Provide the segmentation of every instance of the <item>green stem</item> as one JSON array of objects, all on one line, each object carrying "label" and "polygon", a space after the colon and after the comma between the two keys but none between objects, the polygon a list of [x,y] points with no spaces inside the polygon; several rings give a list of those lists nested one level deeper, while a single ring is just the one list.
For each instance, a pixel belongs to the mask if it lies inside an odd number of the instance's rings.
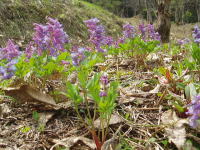
[{"label": "green stem", "polygon": [[104,120],[101,116],[100,119],[101,124],[100,122],[101,125],[102,135],[102,144],[105,137],[103,136],[105,136],[104,133]]},{"label": "green stem", "polygon": [[92,130],[93,128],[94,130],[93,119],[90,112],[89,107],[89,102],[88,102],[86,89],[84,89],[84,97],[86,104],[87,113],[89,118],[90,124],[92,126]]},{"label": "green stem", "polygon": [[102,142],[103,144],[105,142],[108,132],[110,120],[111,119],[111,115],[110,114],[107,120],[107,126],[105,132],[105,136]]},{"label": "green stem", "polygon": [[119,59],[117,55],[117,82],[119,82],[119,77],[120,79],[119,74]]},{"label": "green stem", "polygon": [[80,114],[78,110],[78,106],[76,104],[75,106],[75,110],[79,118],[86,128],[90,131],[90,130],[87,123],[86,124],[83,118]]},{"label": "green stem", "polygon": [[97,104],[95,102],[94,111],[93,122],[95,121],[97,109]]}]

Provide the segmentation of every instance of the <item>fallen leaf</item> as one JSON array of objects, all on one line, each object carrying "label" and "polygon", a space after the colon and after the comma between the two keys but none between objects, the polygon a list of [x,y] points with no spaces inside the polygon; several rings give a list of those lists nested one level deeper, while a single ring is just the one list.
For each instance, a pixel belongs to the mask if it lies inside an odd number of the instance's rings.
[{"label": "fallen leaf", "polygon": [[55,103],[55,101],[50,95],[42,93],[42,92],[29,86],[30,85],[22,85],[22,86],[14,88],[10,88],[4,89],[6,95],[7,95],[16,99],[16,100],[28,102],[32,101],[36,101],[44,103],[55,107],[55,108],[57,107],[61,107],[59,106]]},{"label": "fallen leaf", "polygon": [[21,88],[25,90],[25,92],[33,98],[37,100],[48,104],[55,105],[56,105],[55,100],[49,95],[42,93],[42,92],[30,87],[31,86],[26,86],[23,88]]},{"label": "fallen leaf", "polygon": [[0,117],[3,117],[1,116],[6,115],[11,112],[11,111],[7,104],[3,103],[4,104],[0,104]]},{"label": "fallen leaf", "polygon": [[187,119],[183,119],[179,118],[176,114],[177,113],[171,110],[167,110],[169,111],[164,112],[162,115],[161,119],[163,124],[168,126],[165,129],[165,131],[168,137],[169,141],[169,142],[173,142],[177,147],[179,149],[180,149],[184,146],[186,139],[186,133],[185,129],[184,124],[188,124],[188,120]]},{"label": "fallen leaf", "polygon": [[150,53],[147,57],[146,59],[149,60],[153,60],[154,61],[159,60],[159,56],[155,53]]},{"label": "fallen leaf", "polygon": [[169,84],[169,82],[166,78],[166,77],[163,76],[161,77],[158,76],[158,81],[159,79],[160,84],[167,85],[165,84]]},{"label": "fallen leaf", "polygon": [[107,140],[102,146],[101,150],[120,150],[119,143],[119,141],[114,138],[110,138],[112,139]]},{"label": "fallen leaf", "polygon": [[43,125],[47,125],[46,124],[49,120],[50,118],[51,120],[52,116],[56,113],[52,112],[42,112],[44,113],[39,113],[39,123]]},{"label": "fallen leaf", "polygon": [[116,132],[113,134],[112,138],[104,142],[101,148],[101,150],[121,150],[121,147],[119,143],[119,137],[118,139],[117,134],[121,131],[122,125],[120,125]]},{"label": "fallen leaf", "polygon": [[60,145],[65,146],[65,148],[69,149],[79,141],[81,141],[92,149],[94,149],[92,150],[96,149],[96,146],[93,140],[80,136],[78,137],[69,137],[61,140],[53,139],[53,140],[52,142],[56,144],[52,146],[50,150],[53,150],[55,147]]},{"label": "fallen leaf", "polygon": [[152,90],[148,92],[150,93],[157,94],[159,92],[161,85],[159,84]]},{"label": "fallen leaf", "polygon": [[[112,114],[110,120],[109,124],[105,123],[107,122],[105,120],[103,127],[106,128],[107,128],[108,125],[118,124],[119,123],[123,122],[122,118],[118,115],[116,114]],[[97,128],[101,128],[100,119],[99,117],[98,119],[94,121],[94,127]]]}]

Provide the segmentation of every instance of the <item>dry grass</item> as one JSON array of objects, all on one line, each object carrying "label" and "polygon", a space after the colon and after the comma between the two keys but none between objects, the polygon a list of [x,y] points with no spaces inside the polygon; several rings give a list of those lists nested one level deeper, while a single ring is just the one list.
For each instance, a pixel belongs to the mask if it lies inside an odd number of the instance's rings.
[{"label": "dry grass", "polygon": [[192,38],[192,31],[194,27],[196,24],[200,26],[200,23],[192,24],[178,25],[173,23],[172,25],[171,32],[172,37],[175,37],[177,39],[188,38]]},{"label": "dry grass", "polygon": [[[171,39],[173,40],[185,38],[190,38],[191,40],[192,36],[192,31],[195,25],[199,25],[200,27],[200,23],[193,23],[181,25],[178,25],[174,23],[172,23],[171,30]],[[139,26],[138,25],[143,23],[146,24],[147,24],[147,21],[143,19],[139,16],[135,16],[137,17],[127,18],[123,18],[124,23],[125,22],[128,22],[135,26]]]}]

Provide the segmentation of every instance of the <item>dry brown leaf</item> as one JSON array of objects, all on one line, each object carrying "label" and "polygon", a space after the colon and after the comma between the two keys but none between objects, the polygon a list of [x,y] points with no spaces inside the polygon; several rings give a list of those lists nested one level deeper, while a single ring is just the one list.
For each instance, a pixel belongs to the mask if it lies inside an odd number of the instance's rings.
[{"label": "dry brown leaf", "polygon": [[3,103],[4,104],[0,104],[0,117],[3,117],[1,116],[6,115],[11,112],[11,111],[7,104]]},{"label": "dry brown leaf", "polygon": [[186,133],[185,129],[184,124],[188,124],[188,120],[187,119],[183,119],[179,118],[176,114],[177,113],[171,110],[167,110],[169,111],[164,112],[162,115],[161,119],[163,124],[168,126],[169,127],[165,127],[165,131],[168,137],[169,141],[169,142],[173,142],[177,147],[179,149],[180,149],[184,146],[186,139]]},{"label": "dry brown leaf", "polygon": [[119,143],[119,141],[114,138],[110,138],[112,139],[107,140],[102,146],[101,150],[120,150]]},{"label": "dry brown leaf", "polygon": [[[113,116],[112,114],[110,120],[109,125],[117,124],[123,122],[122,118],[118,115],[117,114],[113,114]],[[99,117],[98,119],[94,121],[94,127],[97,128],[101,128],[100,119]],[[107,128],[107,124],[105,120],[103,127],[104,125],[104,128]]]},{"label": "dry brown leaf", "polygon": [[55,101],[50,95],[42,93],[42,92],[27,85],[23,85],[20,87],[14,88],[10,88],[4,89],[6,95],[10,96],[16,99],[17,100],[24,102],[28,102],[33,101],[42,102],[42,103],[50,105],[54,107],[55,108],[60,108],[60,106],[55,103]]},{"label": "dry brown leaf", "polygon": [[55,100],[49,95],[43,93],[35,89],[30,87],[31,86],[25,86],[24,88],[25,92],[33,98],[37,100],[48,104],[55,105],[56,105]]},{"label": "dry brown leaf", "polygon": [[113,134],[112,138],[104,142],[101,148],[101,150],[121,150],[121,146],[119,144],[119,137],[118,139],[117,134],[121,131],[122,125],[120,125],[116,132]]},{"label": "dry brown leaf", "polygon": [[161,85],[159,84],[152,90],[148,92],[151,93],[157,94],[159,92]]},{"label": "dry brown leaf", "polygon": [[56,113],[54,112],[42,112],[44,113],[39,113],[39,123],[43,125],[47,125],[46,124],[49,120],[50,118],[51,120],[52,116]]},{"label": "dry brown leaf", "polygon": [[94,149],[92,150],[96,149],[96,146],[93,140],[80,136],[78,137],[69,137],[61,140],[53,139],[53,140],[52,142],[56,144],[50,148],[52,149],[49,150],[53,150],[56,146],[61,145],[68,149],[74,145],[79,141],[81,141],[92,149]]}]

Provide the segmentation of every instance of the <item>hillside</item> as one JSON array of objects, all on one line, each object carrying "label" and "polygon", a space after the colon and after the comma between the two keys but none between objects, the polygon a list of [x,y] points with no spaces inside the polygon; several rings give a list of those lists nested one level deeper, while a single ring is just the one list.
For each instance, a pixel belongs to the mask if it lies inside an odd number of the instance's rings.
[{"label": "hillside", "polygon": [[19,0],[13,1],[5,0],[1,0],[0,3],[0,45],[4,44],[7,39],[13,39],[18,42],[21,41],[25,41],[25,43],[30,39],[33,29],[33,23],[43,23],[46,21],[44,17],[49,16],[53,18],[57,18],[64,26],[65,30],[72,40],[76,38],[76,41],[87,39],[86,25],[82,21],[95,17],[99,18],[106,28],[108,34],[112,35],[116,35],[116,31],[121,30],[122,22],[118,17],[111,13],[105,10],[98,6],[93,5],[89,3],[77,0],[70,1],[66,0],[66,1],[57,0],[56,2],[52,3],[46,0],[39,0],[34,2],[29,0]]}]

